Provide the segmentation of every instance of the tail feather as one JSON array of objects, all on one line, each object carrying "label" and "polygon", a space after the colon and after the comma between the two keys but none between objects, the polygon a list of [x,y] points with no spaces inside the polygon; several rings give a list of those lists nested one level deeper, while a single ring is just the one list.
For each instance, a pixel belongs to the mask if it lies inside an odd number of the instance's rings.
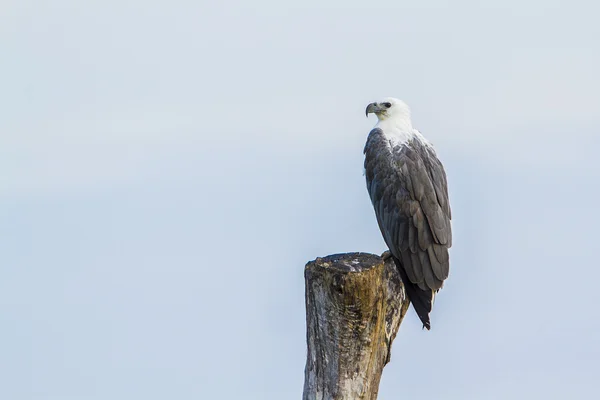
[{"label": "tail feather", "polygon": [[393,257],[402,279],[408,298],[412,304],[415,311],[423,324],[423,328],[430,330],[430,321],[429,314],[432,309],[435,291],[429,289],[425,290],[420,289],[417,284],[412,283],[409,279],[401,264],[401,261],[395,257]]}]

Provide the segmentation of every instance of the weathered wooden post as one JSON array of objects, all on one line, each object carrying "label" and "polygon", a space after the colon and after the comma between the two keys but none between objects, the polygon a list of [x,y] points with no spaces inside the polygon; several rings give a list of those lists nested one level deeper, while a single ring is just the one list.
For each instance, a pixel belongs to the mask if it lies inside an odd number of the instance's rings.
[{"label": "weathered wooden post", "polygon": [[377,398],[379,384],[383,368],[390,360],[391,345],[409,305],[399,274],[392,259],[386,256],[387,251],[382,257],[365,253],[350,253],[327,256],[308,263],[305,268],[305,290],[308,352],[306,361],[303,400],[373,400]]}]

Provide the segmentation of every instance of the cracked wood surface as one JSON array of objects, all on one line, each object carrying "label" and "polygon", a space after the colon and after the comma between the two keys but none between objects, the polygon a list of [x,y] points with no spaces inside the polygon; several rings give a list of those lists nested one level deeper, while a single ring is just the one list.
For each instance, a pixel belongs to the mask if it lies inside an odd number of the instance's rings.
[{"label": "cracked wood surface", "polygon": [[390,361],[391,346],[409,305],[399,274],[391,258],[365,253],[344,253],[318,258],[305,266],[305,291],[308,349],[305,373],[303,400],[352,400],[356,399],[373,400],[377,398],[379,383],[384,366]]}]

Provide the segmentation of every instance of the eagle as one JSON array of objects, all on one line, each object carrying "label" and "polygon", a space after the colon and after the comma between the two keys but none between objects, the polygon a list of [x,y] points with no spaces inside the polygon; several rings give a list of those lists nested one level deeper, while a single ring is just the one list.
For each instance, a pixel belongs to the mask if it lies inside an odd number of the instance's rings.
[{"label": "eagle", "polygon": [[425,329],[430,330],[430,314],[436,295],[449,275],[449,249],[452,244],[451,215],[445,170],[432,145],[421,133],[412,126],[410,109],[403,101],[393,98],[386,98],[381,101],[368,104],[365,116],[374,113],[379,121],[369,133],[364,150],[364,165],[367,188],[383,238],[398,269],[407,295]]}]

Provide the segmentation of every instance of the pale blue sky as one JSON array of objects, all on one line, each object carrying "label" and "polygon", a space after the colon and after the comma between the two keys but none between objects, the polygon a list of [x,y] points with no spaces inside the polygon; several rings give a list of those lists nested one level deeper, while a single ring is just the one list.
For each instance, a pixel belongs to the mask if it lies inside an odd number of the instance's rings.
[{"label": "pale blue sky", "polygon": [[600,358],[597,229],[600,224],[600,163],[596,155],[600,142],[600,46],[599,5],[590,1],[378,1],[228,2],[221,5],[202,1],[49,1],[4,0],[0,9],[0,110],[0,398],[13,400],[260,399],[299,398],[302,390],[305,349],[303,264],[319,256],[348,251],[381,252],[385,249],[368,199],[362,173],[362,147],[375,120],[363,117],[365,104],[387,95],[402,98],[412,107],[414,124],[434,143],[447,169],[453,209],[454,242],[450,278],[436,301],[431,332],[423,332],[412,309],[404,321],[382,380],[379,398],[486,399],[584,399],[597,392]]}]

